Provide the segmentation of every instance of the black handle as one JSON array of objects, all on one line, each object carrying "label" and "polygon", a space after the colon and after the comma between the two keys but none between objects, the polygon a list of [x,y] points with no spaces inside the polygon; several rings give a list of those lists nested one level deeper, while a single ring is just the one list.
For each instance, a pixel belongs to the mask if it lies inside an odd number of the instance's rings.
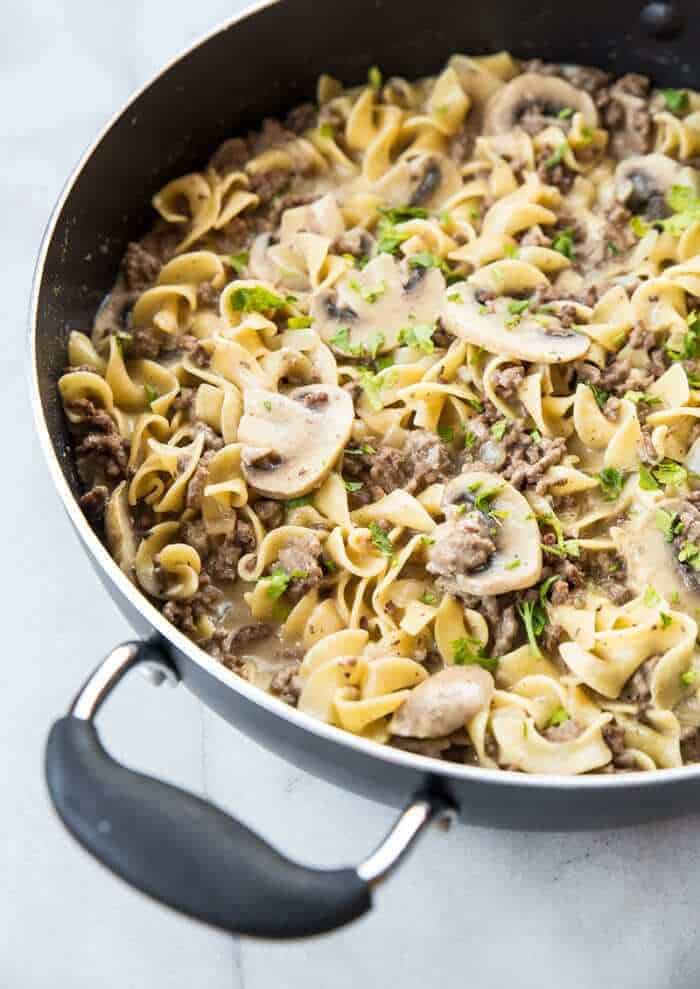
[{"label": "black handle", "polygon": [[290,861],[238,821],[194,795],[127,768],[113,759],[102,745],[91,717],[126,670],[144,658],[153,659],[153,648],[130,643],[115,650],[89,680],[67,716],[53,724],[46,749],[46,775],[51,799],[64,824],[84,848],[120,877],[147,894],[189,916],[229,932],[273,938],[291,938],[329,931],[359,917],[371,908],[371,885],[389,871],[427,821],[447,807],[445,799],[422,795],[400,818],[401,840],[395,840],[400,826],[360,869],[317,870]]},{"label": "black handle", "polygon": [[352,868],[324,871],[299,866],[283,856],[240,823],[198,797],[120,765],[104,750],[93,723],[68,715],[55,723],[50,733],[46,755],[47,778],[52,800],[65,825],[84,847],[119,876],[146,893],[192,917],[228,931],[265,937],[288,938],[326,931],[342,925],[365,913],[372,906],[369,889]]}]

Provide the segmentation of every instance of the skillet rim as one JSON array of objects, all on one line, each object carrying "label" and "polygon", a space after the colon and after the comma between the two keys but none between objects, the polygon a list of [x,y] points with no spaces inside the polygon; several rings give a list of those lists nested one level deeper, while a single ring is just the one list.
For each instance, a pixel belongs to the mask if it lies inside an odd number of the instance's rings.
[{"label": "skillet rim", "polygon": [[481,783],[536,792],[539,788],[562,792],[636,788],[657,789],[684,781],[700,780],[700,763],[674,768],[606,774],[564,775],[531,774],[459,764],[405,751],[364,738],[312,718],[230,672],[165,619],[120,569],[88,522],[70,488],[60,464],[46,418],[41,398],[37,359],[37,340],[39,333],[39,299],[49,247],[56,232],[59,218],[85,166],[105,137],[134,106],[144,92],[161,80],[172,68],[218,35],[269,7],[276,6],[285,0],[261,0],[246,6],[237,15],[226,19],[181,50],[134,91],[100,129],[66,179],[45,228],[34,269],[28,315],[30,396],[34,425],[51,479],[75,530],[95,562],[127,601],[163,639],[226,688],[234,690],[248,701],[324,742],[347,747],[364,757],[445,780],[459,780],[475,784]]}]

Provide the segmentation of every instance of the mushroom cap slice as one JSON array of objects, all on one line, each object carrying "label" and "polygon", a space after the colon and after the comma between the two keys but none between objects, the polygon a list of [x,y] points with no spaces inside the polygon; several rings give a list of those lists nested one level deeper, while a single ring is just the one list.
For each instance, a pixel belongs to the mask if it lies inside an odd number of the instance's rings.
[{"label": "mushroom cap slice", "polygon": [[552,118],[552,123],[562,124],[557,114],[565,108],[571,108],[576,112],[582,113],[588,126],[595,127],[598,123],[598,114],[592,99],[586,92],[555,76],[546,76],[535,73],[525,73],[516,77],[497,91],[489,100],[486,107],[484,119],[484,132],[488,135],[503,134],[517,127],[521,118],[529,107],[537,107],[543,115]]},{"label": "mushroom cap slice", "polygon": [[524,313],[515,321],[508,309],[511,299],[505,296],[495,300],[492,311],[486,311],[476,298],[477,288],[470,280],[449,286],[440,311],[441,318],[446,329],[455,336],[481,347],[490,353],[535,363],[560,364],[576,360],[584,356],[590,345],[590,339],[585,335],[563,327],[555,313],[537,317]]},{"label": "mushroom cap slice", "polygon": [[354,414],[352,399],[346,391],[335,385],[311,385],[295,389],[286,395],[255,388],[247,389],[244,396],[244,413],[239,424],[238,439],[243,445],[241,463],[246,481],[258,491],[273,499],[288,499],[304,495],[321,483],[329,473],[349,438]]},{"label": "mushroom cap slice", "polygon": [[685,167],[675,160],[661,153],[646,154],[624,158],[618,165],[615,171],[615,198],[633,212],[649,214],[649,218],[658,218],[668,215],[670,211],[665,202],[665,195],[673,185],[682,185],[691,187],[696,193],[698,189],[698,174],[695,169]]},{"label": "mushroom cap slice", "polygon": [[692,615],[700,605],[700,584],[689,569],[682,568],[678,562],[672,544],[668,542],[656,523],[656,513],[660,508],[672,515],[680,509],[681,501],[677,499],[668,499],[655,504],[653,508],[634,516],[626,525],[614,530],[615,543],[625,560],[628,580],[631,587],[640,594],[651,585],[666,601],[677,600],[681,607]]},{"label": "mushroom cap slice", "polygon": [[[314,330],[340,354],[362,353],[362,348],[374,353],[392,350],[398,343],[400,330],[412,324],[433,323],[442,298],[445,282],[442,273],[436,268],[403,268],[390,254],[382,253],[373,259],[362,271],[352,270],[336,282],[332,289],[323,289],[315,294],[311,306]],[[347,330],[346,344],[339,345],[337,336]]]},{"label": "mushroom cap slice", "polygon": [[489,706],[494,690],[494,681],[490,673],[478,665],[448,667],[431,676],[412,690],[404,704],[396,711],[388,728],[394,735],[417,738],[439,738],[463,728],[472,717]]},{"label": "mushroom cap slice", "polygon": [[[482,569],[469,573],[458,573],[454,575],[455,590],[459,593],[481,596],[493,596],[533,586],[540,579],[542,568],[542,554],[539,527],[528,502],[512,485],[493,474],[485,471],[470,471],[460,475],[448,483],[444,491],[442,504],[448,516],[459,506],[480,510],[485,506],[494,522],[496,550]],[[449,539],[453,523],[449,521],[433,530],[432,537],[436,546],[441,537]]]},{"label": "mushroom cap slice", "polygon": [[460,190],[462,183],[460,172],[454,162],[446,156],[437,152],[421,152],[417,154],[403,156],[374,184],[374,191],[379,195],[391,206],[411,205],[436,209],[444,202]]}]

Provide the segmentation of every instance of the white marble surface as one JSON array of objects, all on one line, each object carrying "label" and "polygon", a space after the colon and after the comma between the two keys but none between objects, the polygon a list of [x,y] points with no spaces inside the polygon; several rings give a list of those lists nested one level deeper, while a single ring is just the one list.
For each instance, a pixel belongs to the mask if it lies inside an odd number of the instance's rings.
[{"label": "white marble surface", "polygon": [[[594,834],[540,836],[457,827],[448,835],[430,834],[399,874],[378,896],[375,912],[349,930],[302,943],[275,945],[223,937],[161,909],[115,880],[86,857],[58,826],[48,806],[40,767],[46,730],[98,657],[129,631],[95,579],[54,497],[27,411],[25,316],[32,267],[43,227],[65,175],[91,137],[129,92],[187,43],[240,6],[215,0],[180,5],[156,0],[124,0],[112,5],[73,0],[27,0],[3,5],[3,31],[0,37],[0,286],[6,314],[0,356],[0,416],[10,453],[0,495],[2,517],[4,645],[0,677],[0,785],[4,818],[0,849],[0,986],[10,989],[263,989],[339,989],[395,983],[406,989],[424,989],[452,981],[482,989],[543,986],[686,989],[698,985],[698,841],[694,821]],[[155,691],[137,678],[118,693],[104,718],[106,739],[132,763],[197,790],[236,810],[290,852],[328,864],[357,859],[389,824],[390,812],[295,771],[211,715],[181,689]]]}]

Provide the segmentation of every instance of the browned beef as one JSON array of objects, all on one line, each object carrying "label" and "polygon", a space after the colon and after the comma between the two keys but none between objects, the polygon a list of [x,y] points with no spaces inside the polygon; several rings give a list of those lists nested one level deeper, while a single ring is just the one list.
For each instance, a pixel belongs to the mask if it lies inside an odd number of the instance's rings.
[{"label": "browned beef", "polygon": [[202,571],[199,576],[199,586],[197,591],[192,597],[182,600],[170,600],[163,607],[163,615],[169,621],[189,636],[196,637],[198,622],[204,617],[211,614],[213,609],[221,602],[222,596],[221,592],[212,582],[206,571]]},{"label": "browned beef", "polygon": [[282,668],[274,675],[270,684],[270,691],[286,703],[292,705],[296,705],[301,691],[301,683],[298,676],[300,665],[298,660]]},{"label": "browned beef", "polygon": [[210,543],[210,552],[207,562],[207,567],[213,579],[224,581],[235,581],[238,576],[238,564],[242,556],[254,551],[256,543],[252,525],[244,520],[238,519],[233,531],[215,543]]},{"label": "browned beef", "polygon": [[525,368],[521,365],[516,365],[503,368],[496,371],[493,378],[493,383],[494,389],[498,395],[507,401],[514,401],[517,397],[517,390],[524,380],[525,374]]},{"label": "browned beef", "polygon": [[79,498],[79,503],[82,509],[93,524],[100,522],[103,516],[109,494],[109,489],[104,485],[95,485]]},{"label": "browned beef", "polygon": [[209,468],[213,453],[209,452],[203,454],[192,476],[188,482],[186,500],[187,507],[196,511],[200,510],[204,489],[208,483],[209,473]]},{"label": "browned beef", "polygon": [[131,242],[128,246],[122,262],[122,268],[127,288],[131,291],[142,292],[155,283],[161,268],[161,263],[158,258],[145,249],[140,243]]},{"label": "browned beef", "polygon": [[260,499],[251,505],[266,529],[271,530],[279,527],[284,524],[285,512],[283,504],[278,501],[270,499]]},{"label": "browned beef", "polygon": [[318,119],[318,108],[313,104],[308,102],[295,107],[287,114],[284,124],[285,128],[297,135],[301,134],[316,127]]},{"label": "browned beef", "polygon": [[250,156],[250,150],[247,142],[238,136],[224,141],[215,152],[208,164],[223,176],[232,171],[242,171]]},{"label": "browned beef", "polygon": [[442,578],[442,587],[454,584],[457,591],[457,578],[482,569],[486,566],[496,550],[493,530],[482,513],[475,511],[459,515],[437,527],[433,533],[434,542],[429,548],[426,568],[428,572]]},{"label": "browned beef", "polygon": [[610,132],[609,149],[615,157],[622,158],[632,155],[650,153],[653,146],[653,121],[650,106],[650,83],[647,78],[630,72],[616,81],[612,86],[601,89],[596,96],[596,102],[601,112],[603,124]]},{"label": "browned beef", "polygon": [[121,437],[114,421],[105,411],[97,408],[89,399],[73,401],[69,407],[71,412],[80,414],[81,418],[75,429],[82,437],[75,450],[77,467],[82,480],[89,485],[105,483],[110,489],[126,477],[129,448],[129,441]]},{"label": "browned beef", "polygon": [[317,537],[309,533],[302,536],[296,536],[280,551],[277,565],[284,569],[286,573],[292,577],[286,592],[287,599],[292,602],[298,601],[307,593],[319,584],[323,578],[323,571],[320,565],[321,549],[321,544]]},{"label": "browned beef", "polygon": [[197,302],[199,307],[218,307],[220,295],[220,289],[215,288],[210,282],[203,282],[198,285],[197,290]]}]

